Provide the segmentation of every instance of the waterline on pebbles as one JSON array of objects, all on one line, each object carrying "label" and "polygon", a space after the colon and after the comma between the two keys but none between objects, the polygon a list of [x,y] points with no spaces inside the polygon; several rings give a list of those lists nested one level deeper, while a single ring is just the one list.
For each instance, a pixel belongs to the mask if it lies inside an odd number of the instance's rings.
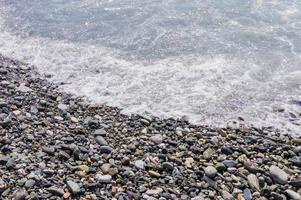
[{"label": "waterline on pebbles", "polygon": [[53,199],[63,197],[67,199],[98,199],[102,198],[113,199],[225,199],[248,199],[253,198],[262,200],[276,198],[299,198],[301,185],[300,168],[298,161],[301,155],[300,144],[301,138],[283,134],[267,129],[244,128],[238,129],[216,129],[193,125],[184,120],[166,119],[162,120],[154,117],[135,115],[128,116],[121,114],[120,109],[88,102],[81,98],[59,91],[58,86],[40,78],[29,66],[14,60],[0,57],[0,175],[0,191],[1,199]]}]

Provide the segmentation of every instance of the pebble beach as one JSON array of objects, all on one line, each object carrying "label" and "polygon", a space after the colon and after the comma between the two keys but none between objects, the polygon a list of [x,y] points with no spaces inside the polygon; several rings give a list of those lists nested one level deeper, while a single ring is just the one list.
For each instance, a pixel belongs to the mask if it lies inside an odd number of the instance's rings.
[{"label": "pebble beach", "polygon": [[258,129],[242,127],[238,129],[228,128],[210,128],[206,126],[194,125],[183,119],[161,119],[153,116],[131,115],[124,115],[119,108],[106,106],[62,91],[58,85],[48,81],[46,77],[37,74],[32,66],[0,55],[0,199],[6,200],[45,199],[79,199],[86,200],[109,199],[124,200],[137,199],[156,200],[181,199],[204,200],[202,199],[225,200],[272,200],[301,199],[301,135],[294,136],[267,128]]}]

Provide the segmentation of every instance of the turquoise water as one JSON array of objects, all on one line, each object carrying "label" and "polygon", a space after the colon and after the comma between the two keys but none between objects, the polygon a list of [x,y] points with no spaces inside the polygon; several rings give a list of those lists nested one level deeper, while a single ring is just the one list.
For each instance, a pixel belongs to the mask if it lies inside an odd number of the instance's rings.
[{"label": "turquoise water", "polygon": [[[245,119],[244,124],[259,126],[272,126],[299,134],[300,126],[301,76],[301,1],[267,0],[248,1],[240,0],[142,0],[0,0],[0,53],[18,58],[36,65],[39,72],[53,74],[52,80],[68,82],[63,89],[79,94],[83,94],[94,100],[124,108],[124,113],[147,112],[163,117],[171,116],[178,117],[185,115],[194,122],[203,124],[223,126],[231,124],[240,116]],[[280,108],[285,108],[285,112],[276,112]]]}]

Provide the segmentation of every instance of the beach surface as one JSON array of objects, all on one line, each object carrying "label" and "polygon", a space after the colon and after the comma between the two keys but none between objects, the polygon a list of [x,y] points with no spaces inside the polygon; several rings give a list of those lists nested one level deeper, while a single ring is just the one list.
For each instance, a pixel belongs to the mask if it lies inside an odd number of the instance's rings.
[{"label": "beach surface", "polygon": [[251,128],[213,128],[191,124],[184,119],[162,119],[152,116],[124,115],[119,108],[111,107],[87,100],[86,98],[63,92],[58,85],[51,82],[36,72],[32,66],[0,55],[0,199],[83,199],[87,200],[106,199],[146,199],[150,200],[181,199],[232,199],[245,200],[256,199],[260,200],[271,199],[301,199],[301,137],[275,131],[271,128],[261,129]]}]

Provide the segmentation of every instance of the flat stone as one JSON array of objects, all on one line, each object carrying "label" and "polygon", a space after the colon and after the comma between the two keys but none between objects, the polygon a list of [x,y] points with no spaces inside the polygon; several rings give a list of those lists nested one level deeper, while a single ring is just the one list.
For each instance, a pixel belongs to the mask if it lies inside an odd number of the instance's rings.
[{"label": "flat stone", "polygon": [[212,166],[209,166],[204,169],[206,176],[210,177],[211,178],[215,177],[217,173],[217,172],[216,168]]},{"label": "flat stone", "polygon": [[251,188],[255,188],[258,192],[260,190],[259,181],[256,175],[252,174],[249,174],[247,178],[248,180],[248,182]]},{"label": "flat stone", "polygon": [[140,160],[136,160],[135,163],[135,167],[139,169],[144,170],[145,169],[145,165],[144,161]]},{"label": "flat stone", "polygon": [[272,165],[269,170],[271,178],[276,182],[280,184],[286,184],[288,181],[288,174],[278,167],[274,165]]},{"label": "flat stone", "polygon": [[23,84],[20,85],[20,86],[16,88],[16,90],[24,93],[30,92],[34,91],[32,89],[28,87]]},{"label": "flat stone", "polygon": [[55,148],[53,147],[44,147],[43,146],[42,151],[48,154],[49,155],[53,156],[55,152]]},{"label": "flat stone", "polygon": [[52,194],[58,196],[63,196],[64,194],[64,190],[61,188],[56,187],[54,186],[49,187],[51,188],[47,188],[47,192],[48,191]]},{"label": "flat stone", "polygon": [[228,168],[232,167],[236,167],[237,163],[238,165],[237,161],[231,160],[224,160],[222,163]]},{"label": "flat stone", "polygon": [[97,136],[103,136],[103,137],[107,135],[107,132],[103,129],[99,129],[95,130],[92,134],[92,135]]},{"label": "flat stone", "polygon": [[112,179],[112,176],[110,175],[102,175],[98,174],[97,176],[96,174],[96,179],[100,182],[98,183],[102,183],[106,184],[111,183]]},{"label": "flat stone", "polygon": [[149,172],[148,170],[149,175],[152,177],[159,178],[161,176],[160,173],[150,170]]},{"label": "flat stone", "polygon": [[70,120],[74,123],[78,123],[79,121],[77,118],[73,117],[71,117]]},{"label": "flat stone", "polygon": [[163,140],[163,139],[162,135],[157,134],[155,135],[150,137],[150,140],[156,144],[161,144]]},{"label": "flat stone", "polygon": [[72,181],[71,182],[70,180],[66,182],[67,186],[67,187],[70,191],[72,194],[76,194],[80,193],[80,187],[76,182]]},{"label": "flat stone", "polygon": [[147,196],[148,195],[152,195],[150,196],[154,195],[158,195],[162,193],[163,191],[163,189],[161,188],[157,188],[155,189],[150,189],[146,191]]},{"label": "flat stone", "polygon": [[244,162],[244,165],[246,169],[252,173],[256,173],[260,171],[257,164],[252,162],[248,160]]},{"label": "flat stone", "polygon": [[100,153],[104,153],[108,154],[112,152],[114,149],[112,147],[108,146],[101,146],[100,149]]},{"label": "flat stone", "polygon": [[286,190],[287,195],[289,196],[291,200],[301,200],[301,195],[298,193],[292,190],[288,189],[289,190]]}]

